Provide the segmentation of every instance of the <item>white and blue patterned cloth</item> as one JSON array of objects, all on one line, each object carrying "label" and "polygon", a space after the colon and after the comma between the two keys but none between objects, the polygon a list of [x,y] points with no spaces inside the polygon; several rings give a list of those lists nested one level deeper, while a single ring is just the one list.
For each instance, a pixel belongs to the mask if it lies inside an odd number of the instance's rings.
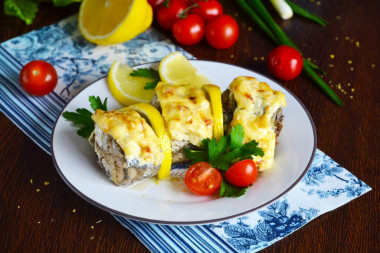
[{"label": "white and blue patterned cloth", "polygon": [[[130,41],[122,44],[110,46],[97,46],[86,41],[80,34],[77,28],[77,16],[72,16],[60,22],[9,40],[0,44],[0,110],[46,152],[50,153],[50,140],[55,121],[64,105],[76,94],[89,84],[107,74],[110,67],[114,60],[118,60],[131,66],[148,62],[159,61],[170,52],[181,51],[189,58],[193,57],[172,43],[158,32],[152,28]],[[334,161],[321,151],[317,150],[312,166],[300,183],[283,197],[274,203],[259,210],[238,218],[206,225],[192,226],[174,226],[145,223],[114,215],[117,220],[128,229],[152,252],[256,252],[280,240],[322,214],[335,209],[371,190],[369,186]],[[23,65],[32,60],[42,59],[53,64],[58,72],[59,82],[54,92],[46,96],[40,97],[27,96],[19,84],[19,73]]]}]

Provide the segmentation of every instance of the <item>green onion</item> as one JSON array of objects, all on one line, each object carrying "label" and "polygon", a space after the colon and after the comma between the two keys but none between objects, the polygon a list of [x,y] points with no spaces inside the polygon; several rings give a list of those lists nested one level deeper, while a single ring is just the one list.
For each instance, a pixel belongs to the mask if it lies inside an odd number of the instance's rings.
[{"label": "green onion", "polygon": [[246,2],[245,0],[236,0],[238,3],[242,8],[256,23],[276,44],[280,44],[276,37],[273,33],[268,27],[256,13],[257,12],[252,11],[250,7]]},{"label": "green onion", "polygon": [[287,20],[285,19],[290,19],[293,15],[293,10],[288,3],[284,0],[270,0],[270,1],[282,19]]},{"label": "green onion", "polygon": [[[294,43],[285,33],[281,28],[273,19],[263,4],[260,0],[245,0],[245,4],[243,0],[236,0],[241,7],[245,10],[263,31],[267,33],[269,37],[273,39],[276,44],[281,45],[287,45],[293,47],[299,51]],[[314,64],[304,58],[303,59],[303,70],[325,93],[333,102],[339,106],[341,106],[343,103],[339,97],[335,93],[320,77],[314,70],[320,71],[322,73],[326,73]],[[272,32],[268,32],[269,29]],[[261,17],[260,19],[259,14]]]},{"label": "green onion", "polygon": [[319,24],[324,27],[328,24],[329,24],[329,22],[322,18],[310,12],[298,5],[288,0],[285,0],[292,9],[294,13],[298,14],[300,16],[313,21]]}]

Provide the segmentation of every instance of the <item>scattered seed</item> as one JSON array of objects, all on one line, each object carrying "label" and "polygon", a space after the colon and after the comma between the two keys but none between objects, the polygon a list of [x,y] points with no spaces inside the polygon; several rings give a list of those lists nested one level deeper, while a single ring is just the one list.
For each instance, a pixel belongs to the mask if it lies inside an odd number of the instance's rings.
[{"label": "scattered seed", "polygon": [[318,1],[317,0],[316,5],[321,5],[321,3],[322,2]]},{"label": "scattered seed", "polygon": [[248,27],[248,31],[252,31],[252,27]]},{"label": "scattered seed", "polygon": [[20,206],[18,204],[17,208],[20,209]]},{"label": "scattered seed", "polygon": [[76,209],[73,209],[72,212],[75,213],[76,211]]},{"label": "scattered seed", "polygon": [[350,99],[353,99],[353,96],[351,94]]},{"label": "scattered seed", "polygon": [[38,221],[37,224],[40,224],[41,222],[42,221]]},{"label": "scattered seed", "polygon": [[94,229],[94,226],[91,226],[91,229]]},{"label": "scattered seed", "polygon": [[374,68],[375,66],[375,64],[372,64],[371,67]]},{"label": "scattered seed", "polygon": [[352,71],[355,69],[352,67],[349,69]]},{"label": "scattered seed", "polygon": [[330,66],[331,68],[335,66],[333,64],[329,64],[329,68]]},{"label": "scattered seed", "polygon": [[30,183],[33,183],[33,181],[34,180],[30,179]]},{"label": "scattered seed", "polygon": [[265,59],[266,58],[262,56],[260,57],[261,61],[264,61]]},{"label": "scattered seed", "polygon": [[335,40],[338,40],[340,38],[336,37],[335,36]]},{"label": "scattered seed", "polygon": [[254,61],[257,61],[258,59],[258,57],[254,57]]},{"label": "scattered seed", "polygon": [[56,219],[51,219],[52,224],[55,220]]},{"label": "scattered seed", "polygon": [[347,36],[346,35],[345,39],[348,40],[351,38]]},{"label": "scattered seed", "polygon": [[90,240],[94,239],[94,236],[93,236],[89,238],[91,239]]},{"label": "scattered seed", "polygon": [[330,58],[333,59],[335,58],[335,55],[334,54],[330,54]]},{"label": "scattered seed", "polygon": [[348,83],[347,86],[351,86],[351,83]]},{"label": "scattered seed", "polygon": [[348,60],[348,64],[352,64],[352,61],[350,60]]},{"label": "scattered seed", "polygon": [[100,220],[94,223],[98,224],[102,222],[102,221],[103,220]]},{"label": "scattered seed", "polygon": [[342,18],[340,16],[336,16],[336,19],[339,20]]},{"label": "scattered seed", "polygon": [[351,92],[354,92],[354,88],[353,89],[352,87]]},{"label": "scattered seed", "polygon": [[45,182],[44,183],[45,186],[49,185],[49,182],[47,181]]},{"label": "scattered seed", "polygon": [[36,192],[40,192],[40,189],[36,189]]},{"label": "scattered seed", "polygon": [[355,43],[356,47],[360,47],[360,45],[359,41],[355,41],[357,42]]},{"label": "scattered seed", "polygon": [[231,53],[230,58],[234,58],[234,54],[232,54]]}]

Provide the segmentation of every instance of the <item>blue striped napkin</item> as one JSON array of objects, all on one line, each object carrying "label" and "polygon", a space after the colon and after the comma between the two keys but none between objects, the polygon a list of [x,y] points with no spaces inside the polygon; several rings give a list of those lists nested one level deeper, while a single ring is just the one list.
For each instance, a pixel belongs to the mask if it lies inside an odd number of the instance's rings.
[{"label": "blue striped napkin", "polygon": [[[9,40],[0,44],[0,110],[46,152],[50,153],[50,140],[55,121],[64,105],[75,95],[89,84],[107,74],[110,67],[114,60],[118,60],[131,66],[148,62],[159,61],[170,52],[181,51],[187,58],[194,58],[152,28],[130,41],[122,44],[110,46],[97,46],[86,41],[80,34],[77,28],[77,16],[72,16],[60,22]],[[121,224],[134,233],[139,240],[152,252],[255,252],[264,248],[287,236],[322,214],[335,209],[371,190],[369,186],[334,161],[321,151],[317,150],[312,166],[299,184],[284,196],[272,204],[247,215],[229,220],[205,225],[191,226],[178,226],[160,225],[136,221],[113,215]],[[34,59],[41,59],[52,63],[57,69],[59,82],[54,92],[44,97],[32,97],[27,95],[19,85],[19,73],[23,65]]]}]

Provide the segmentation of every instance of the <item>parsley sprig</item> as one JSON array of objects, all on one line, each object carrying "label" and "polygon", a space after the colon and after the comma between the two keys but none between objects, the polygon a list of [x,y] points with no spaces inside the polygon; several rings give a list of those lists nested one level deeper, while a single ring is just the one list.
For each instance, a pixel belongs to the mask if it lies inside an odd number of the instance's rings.
[{"label": "parsley sprig", "polygon": [[[63,117],[68,120],[73,122],[76,125],[78,125],[79,129],[77,132],[78,135],[87,138],[90,136],[93,131],[95,127],[95,124],[91,117],[93,113],[87,109],[83,108],[79,108],[75,111],[77,112],[72,112],[66,111],[63,113]],[[106,98],[103,103],[100,98],[101,97],[90,96],[89,99],[90,104],[92,109],[95,111],[98,109],[100,109],[104,111],[107,111],[107,98]]]},{"label": "parsley sprig", "polygon": [[160,80],[159,72],[156,70],[152,68],[138,68],[138,69],[131,72],[129,76],[142,77],[148,78],[153,80],[149,82],[146,82],[146,87],[145,85],[144,89],[155,89],[155,88]]},{"label": "parsley sprig", "polygon": [[[186,149],[184,150],[186,157],[190,159],[192,164],[199,162],[207,162],[212,166],[222,171],[222,175],[230,168],[231,164],[247,159],[251,159],[252,155],[257,156],[264,156],[264,151],[258,145],[259,143],[254,140],[247,143],[243,144],[244,132],[241,125],[237,125],[232,128],[230,134],[222,137],[218,142],[215,138],[211,139],[202,139],[202,146],[200,150],[196,150]],[[233,197],[238,197],[245,194],[247,187],[236,187],[227,182],[224,178],[221,187],[220,196]]]}]

